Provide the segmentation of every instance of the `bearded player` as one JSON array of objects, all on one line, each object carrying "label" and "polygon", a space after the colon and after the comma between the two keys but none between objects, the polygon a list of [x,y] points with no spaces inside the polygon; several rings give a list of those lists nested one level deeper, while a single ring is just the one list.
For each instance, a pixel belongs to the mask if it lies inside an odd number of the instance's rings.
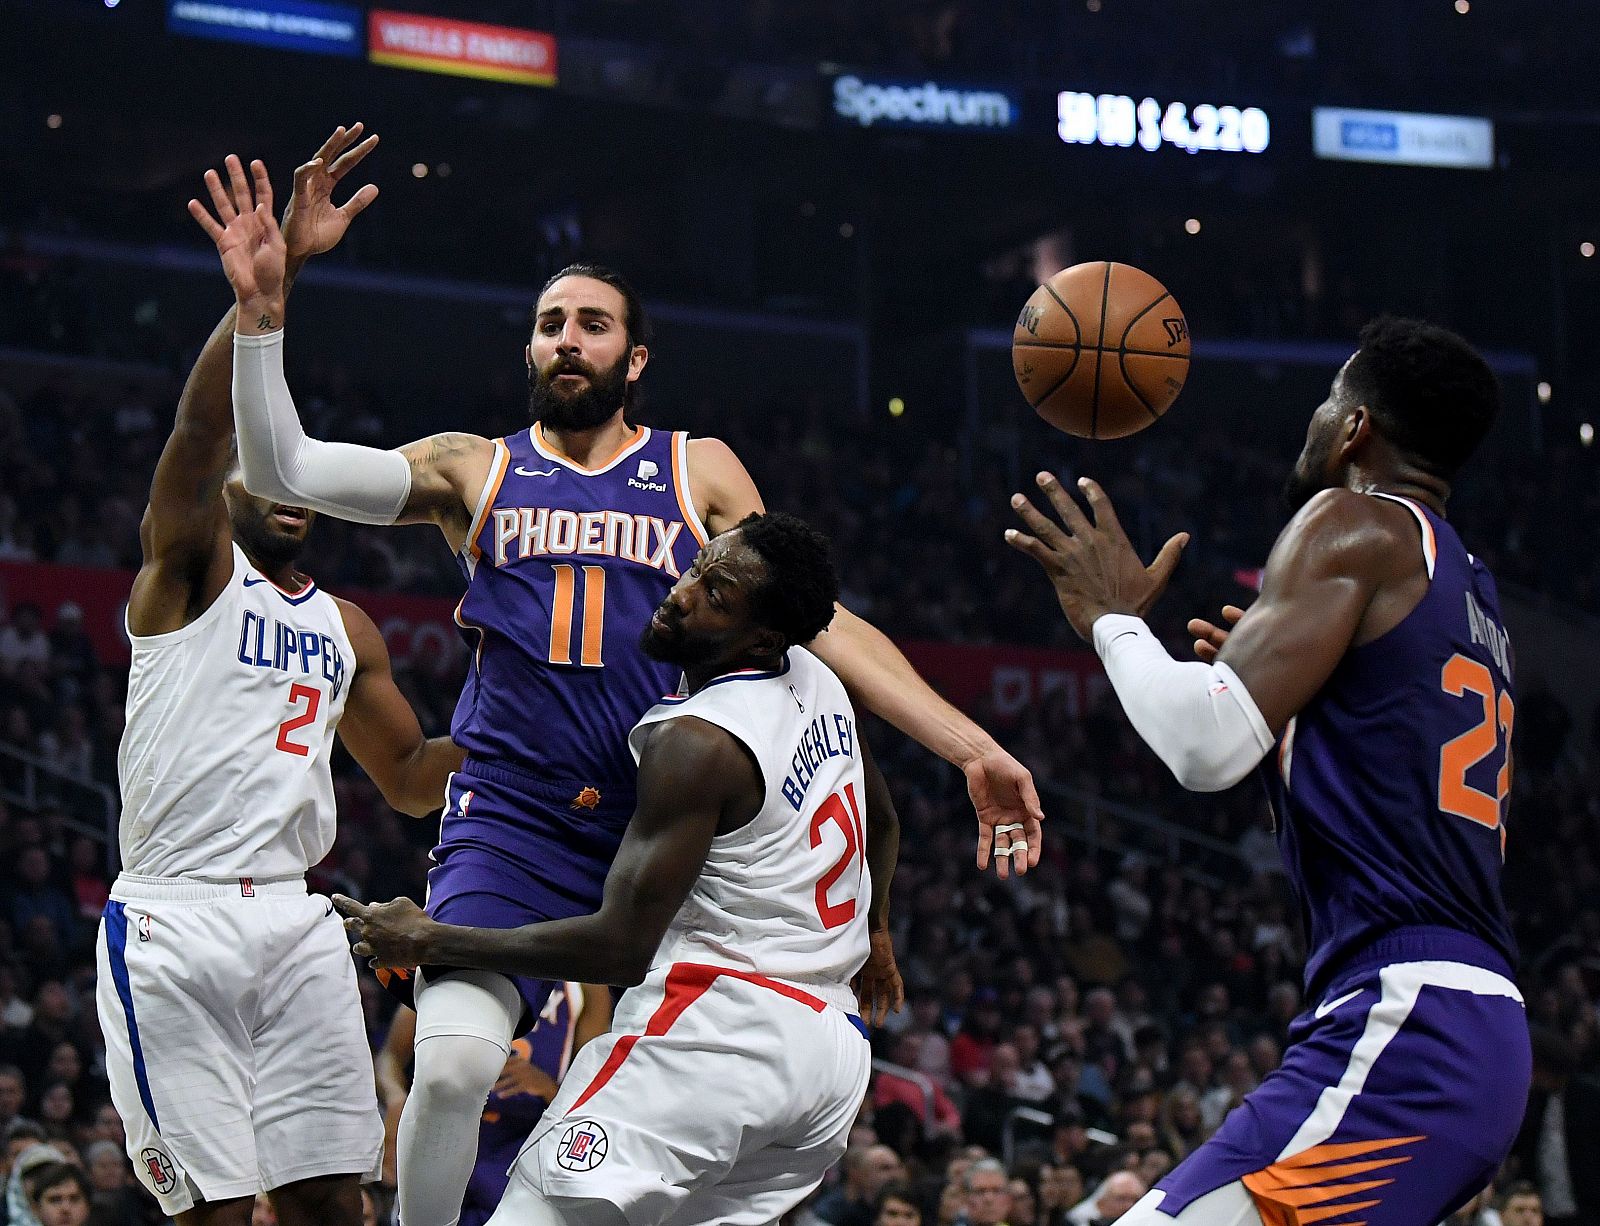
[{"label": "bearded player", "polygon": [[[319,589],[295,564],[314,516],[303,507],[249,496],[232,462],[231,374],[232,313],[210,336],[182,393],[174,427],[156,466],[141,535],[144,558],[126,608],[131,650],[126,726],[119,753],[122,871],[111,889],[98,941],[97,1003],[111,1090],[137,1176],[181,1226],[245,1226],[258,1192],[269,1191],[284,1226],[356,1226],[362,1220],[358,1179],[377,1177],[383,1140],[359,995],[347,943],[327,899],[306,893],[305,872],[327,854],[335,835],[334,790],[329,765],[335,731],[394,807],[420,816],[433,810],[461,754],[446,737],[428,742],[393,679],[383,639],[367,614]],[[300,168],[284,225],[291,269],[334,245],[377,192],[370,184],[338,209],[331,204],[332,187],[374,147],[358,126],[337,129],[313,161]],[[206,181],[214,206],[226,214],[251,191],[236,163],[227,188],[214,173]]]},{"label": "bearded player", "polygon": [[599,913],[508,930],[450,926],[428,919],[408,899],[371,907],[336,897],[364,952],[386,965],[448,965],[551,978],[574,977],[635,986],[620,1003],[612,1032],[584,1049],[516,1164],[507,1193],[489,1226],[691,1226],[768,1226],[805,1198],[843,1152],[868,1082],[871,1054],[858,1004],[877,1020],[901,1001],[892,959],[874,959],[852,990],[872,945],[887,941],[889,887],[898,847],[898,821],[839,679],[805,647],[834,615],[837,582],[823,537],[790,515],[753,515],[710,543],[648,621],[642,646],[653,657],[683,669],[684,694],[665,699],[641,719],[628,740],[639,765],[638,806],[606,883]]},{"label": "bearded player", "polygon": [[[428,895],[428,912],[442,921],[497,929],[593,913],[637,796],[626,733],[679,677],[672,665],[645,656],[636,634],[706,541],[763,506],[749,475],[724,443],[629,425],[626,405],[648,361],[644,312],[635,292],[615,273],[585,265],[552,278],[537,300],[527,357],[534,424],[503,440],[444,433],[392,452],[307,439],[284,378],[283,242],[269,211],[259,209],[201,222],[216,243],[239,303],[234,382],[241,457],[249,488],[345,518],[376,524],[431,522],[440,527],[470,578],[457,616],[475,651],[451,733],[469,757],[451,784]],[[404,1226],[452,1226],[472,1164],[476,1121],[514,1035],[539,1013],[551,983],[535,976],[423,968],[417,977],[416,1077],[398,1132],[399,1203]],[[1037,862],[1040,809],[1027,770],[930,690],[883,634],[842,610],[815,649],[867,707],[964,768],[980,821],[979,862],[994,848],[1001,875]]]},{"label": "bearded player", "polygon": [[1095,646],[1132,724],[1187,788],[1219,791],[1262,765],[1286,866],[1299,898],[1307,940],[1306,999],[1317,1003],[1294,1023],[1284,1060],[1205,1143],[1120,1221],[1139,1226],[1365,1222],[1372,1226],[1433,1226],[1489,1184],[1517,1132],[1530,1078],[1529,1038],[1521,998],[1511,979],[1516,953],[1500,890],[1513,718],[1512,657],[1491,575],[1464,547],[1443,514],[1454,475],[1487,433],[1499,408],[1496,381],[1483,359],[1455,334],[1422,322],[1384,318],[1369,324],[1312,420],[1287,492],[1296,513],[1270,553],[1259,599],[1230,632],[1195,620],[1197,663],[1172,661],[1141,619],[1169,578],[1185,539],[1175,536],[1147,572],[1131,549],[1102,490],[1084,479],[1093,523],[1048,473],[1037,481],[1065,523],[1065,531],[1018,494],[1012,501],[1029,529],[1007,539],[1044,565],[1070,623]]}]

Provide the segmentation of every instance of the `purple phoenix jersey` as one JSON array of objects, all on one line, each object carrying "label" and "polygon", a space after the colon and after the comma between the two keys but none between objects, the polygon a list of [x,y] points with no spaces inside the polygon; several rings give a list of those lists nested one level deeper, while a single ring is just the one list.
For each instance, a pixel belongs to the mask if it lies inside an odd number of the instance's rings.
[{"label": "purple phoenix jersey", "polygon": [[1418,521],[1430,582],[1423,600],[1400,624],[1373,641],[1349,650],[1325,686],[1287,727],[1265,776],[1285,864],[1298,897],[1309,947],[1305,987],[1314,996],[1352,958],[1397,929],[1436,929],[1441,943],[1440,956],[1463,959],[1506,973],[1517,955],[1500,888],[1513,714],[1511,651],[1492,578],[1447,522],[1413,501],[1390,497],[1409,509]]},{"label": "purple phoenix jersey", "polygon": [[1324,687],[1285,729],[1275,760],[1263,765],[1287,870],[1299,897],[1309,945],[1306,1010],[1290,1027],[1283,1063],[1229,1114],[1215,1135],[1157,1185],[1147,1205],[1174,1217],[1198,1200],[1197,1220],[1234,1220],[1239,1197],[1249,1196],[1265,1226],[1315,1221],[1325,1226],[1435,1226],[1490,1182],[1515,1137],[1530,1079],[1529,1039],[1521,998],[1510,978],[1516,952],[1499,890],[1513,707],[1511,654],[1492,579],[1443,519],[1410,500],[1395,498],[1416,518],[1430,582],[1422,601],[1400,624],[1370,643],[1350,648]]},{"label": "purple phoenix jersey", "polygon": [[[527,1093],[504,1094],[491,1091],[481,1122],[477,1158],[469,1182],[459,1226],[481,1226],[489,1219],[503,1197],[509,1181],[509,1171],[525,1141],[549,1104],[543,1097]],[[510,1056],[527,1061],[559,1085],[572,1058],[576,1023],[583,1008],[587,1006],[582,985],[569,982],[551,992],[532,1031],[513,1042]]]},{"label": "purple phoenix jersey", "polygon": [[639,427],[615,455],[595,469],[585,469],[545,446],[538,426],[497,442],[491,474],[463,556],[470,582],[456,614],[474,652],[473,664],[455,713],[451,737],[474,758],[508,762],[548,780],[570,780],[583,787],[632,789],[635,772],[626,737],[640,717],[678,682],[678,670],[643,656],[637,642],[651,615],[704,543],[706,533],[689,499],[686,435]]},{"label": "purple phoenix jersey", "polygon": [[[492,466],[462,557],[470,582],[456,614],[474,656],[454,718],[451,736],[469,755],[447,787],[441,830],[428,885],[428,913],[443,923],[500,928],[593,913],[600,904],[605,878],[634,807],[637,771],[627,747],[628,732],[679,678],[679,669],[646,658],[638,645],[644,626],[706,540],[688,491],[687,436],[636,428],[616,454],[594,469],[584,468],[545,446],[537,427],[496,442]],[[517,977],[529,1021],[540,1014],[551,983]]]}]

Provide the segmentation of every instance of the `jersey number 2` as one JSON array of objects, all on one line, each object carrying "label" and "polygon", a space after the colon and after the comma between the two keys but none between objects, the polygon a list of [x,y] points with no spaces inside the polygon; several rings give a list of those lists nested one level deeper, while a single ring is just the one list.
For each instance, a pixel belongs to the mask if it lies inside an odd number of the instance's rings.
[{"label": "jersey number 2", "polygon": [[815,812],[810,822],[809,841],[812,848],[820,846],[823,827],[831,821],[843,832],[846,843],[845,850],[837,861],[819,880],[815,888],[816,906],[824,929],[832,929],[844,925],[854,918],[857,907],[855,893],[840,903],[829,902],[828,892],[849,869],[851,863],[863,856],[865,836],[853,783],[846,785],[843,792],[830,795]]},{"label": "jersey number 2", "polygon": [[292,685],[289,698],[291,706],[297,705],[303,698],[307,704],[304,712],[290,717],[279,726],[276,747],[280,751],[303,757],[309,756],[312,747],[289,739],[289,734],[309,725],[316,719],[322,698],[321,692],[313,686],[297,683]]},{"label": "jersey number 2", "polygon": [[[1445,693],[1461,698],[1471,693],[1481,701],[1481,721],[1445,744],[1440,751],[1439,809],[1493,829],[1501,825],[1502,809],[1510,788],[1511,764],[1511,740],[1515,706],[1508,691],[1496,692],[1492,675],[1484,664],[1460,653],[1453,655],[1442,670],[1441,683]],[[1492,796],[1466,783],[1467,771],[1499,747],[1503,750],[1503,763],[1496,779],[1496,794]]]},{"label": "jersey number 2", "polygon": [[[585,564],[582,568],[584,578],[582,608],[582,631],[579,663],[586,667],[602,667],[602,653],[606,575],[603,566]],[[552,604],[549,660],[551,664],[572,665],[572,642],[576,589],[576,568],[569,564],[553,565],[556,583]]]}]

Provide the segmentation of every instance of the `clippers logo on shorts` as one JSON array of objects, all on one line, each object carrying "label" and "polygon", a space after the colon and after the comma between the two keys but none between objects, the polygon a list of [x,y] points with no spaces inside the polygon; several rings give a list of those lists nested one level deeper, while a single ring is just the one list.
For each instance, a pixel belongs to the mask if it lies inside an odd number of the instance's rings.
[{"label": "clippers logo on shorts", "polygon": [[238,879],[242,897],[255,897],[255,892],[253,882],[253,877],[242,877]]},{"label": "clippers logo on shorts", "polygon": [[168,1156],[160,1150],[153,1147],[146,1147],[141,1154],[141,1159],[156,1191],[163,1194],[172,1191],[176,1184],[176,1175],[174,1166]]},{"label": "clippers logo on shorts", "polygon": [[608,1139],[604,1130],[597,1122],[585,1121],[574,1125],[566,1131],[557,1149],[557,1162],[564,1169],[577,1172],[585,1172],[593,1169],[604,1161],[608,1147]]}]

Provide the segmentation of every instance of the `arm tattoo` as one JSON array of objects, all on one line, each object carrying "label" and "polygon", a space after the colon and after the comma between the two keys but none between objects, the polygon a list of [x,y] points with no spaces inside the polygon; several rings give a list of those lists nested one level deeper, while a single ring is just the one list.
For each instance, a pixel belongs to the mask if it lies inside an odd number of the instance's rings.
[{"label": "arm tattoo", "polygon": [[274,326],[274,322],[270,314],[266,313],[262,313],[258,318],[256,322],[259,329],[266,330],[270,329]]}]

